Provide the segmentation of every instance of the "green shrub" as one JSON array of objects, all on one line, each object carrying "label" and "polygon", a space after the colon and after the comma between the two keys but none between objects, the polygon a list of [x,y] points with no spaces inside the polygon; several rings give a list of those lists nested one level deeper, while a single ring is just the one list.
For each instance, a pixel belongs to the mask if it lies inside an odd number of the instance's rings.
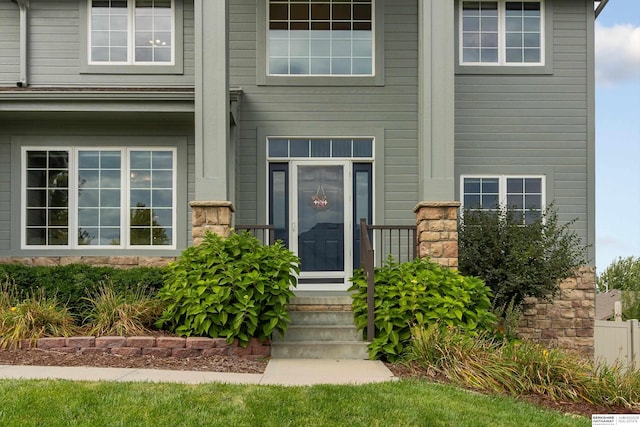
[{"label": "green shrub", "polygon": [[[457,326],[473,334],[475,331],[492,328],[496,318],[491,312],[490,290],[479,278],[465,277],[454,271],[424,259],[419,259],[399,265],[390,257],[383,266],[375,269],[375,319],[376,337],[369,347],[370,358],[385,358],[391,361],[395,360],[402,355],[411,338],[410,326],[438,323],[444,326]],[[355,270],[352,278],[353,308],[357,327],[366,331],[367,321],[367,285],[364,270]]]},{"label": "green shrub", "polygon": [[85,320],[87,335],[125,335],[129,336],[149,333],[162,313],[163,307],[160,300],[143,287],[133,290],[116,291],[110,281],[102,284],[90,296],[85,298],[91,305]]},{"label": "green shrub", "polygon": [[14,283],[20,291],[30,293],[41,291],[49,298],[55,297],[60,301],[65,303],[71,313],[80,319],[86,318],[89,304],[85,298],[95,291],[101,282],[110,281],[116,293],[131,291],[141,288],[154,292],[163,285],[163,275],[164,269],[152,267],[141,267],[129,269],[120,269],[112,267],[97,267],[81,264],[72,264],[61,266],[28,266],[17,264],[0,265],[0,276]]},{"label": "green shrub", "polygon": [[[53,337],[70,336],[77,331],[73,317],[67,308],[59,303],[56,298],[47,296],[41,291],[36,291],[12,306],[3,305],[0,309],[0,348],[16,348],[21,346],[24,340],[33,342],[42,337]],[[18,290],[12,290],[11,292],[15,294]]]},{"label": "green shrub", "polygon": [[465,210],[459,224],[459,271],[463,274],[482,278],[494,293],[496,307],[504,306],[513,301],[516,306],[520,306],[524,298],[530,296],[549,299],[557,294],[560,282],[575,273],[575,269],[585,264],[585,248],[577,234],[570,229],[572,222],[560,225],[555,208],[550,207],[535,221],[524,223],[520,212],[509,209],[502,211],[483,211]]},{"label": "green shrub", "polygon": [[201,244],[186,249],[175,263],[168,267],[165,285],[158,294],[167,307],[157,324],[182,336],[199,336],[224,337],[230,342],[237,338],[242,345],[246,345],[251,337],[266,339],[275,331],[284,332],[290,320],[285,308],[293,294],[290,288],[296,285],[295,273],[299,273],[299,260],[279,242],[271,246],[262,246],[256,238],[245,232],[223,239],[209,232]]}]

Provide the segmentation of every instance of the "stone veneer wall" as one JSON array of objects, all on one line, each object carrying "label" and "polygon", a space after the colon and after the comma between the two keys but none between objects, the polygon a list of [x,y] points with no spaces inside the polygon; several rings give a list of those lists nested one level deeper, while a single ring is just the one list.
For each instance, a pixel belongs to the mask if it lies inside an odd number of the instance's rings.
[{"label": "stone veneer wall", "polygon": [[413,210],[416,215],[416,219],[418,238],[418,257],[424,257],[428,256],[433,261],[441,265],[453,268],[458,268],[458,231],[457,216],[460,202],[419,202]]},{"label": "stone veneer wall", "polygon": [[531,298],[526,299],[520,322],[519,333],[523,338],[534,340],[549,347],[572,349],[587,357],[593,357],[594,345],[595,291],[595,267],[581,267],[575,276],[567,279],[560,284],[560,291],[556,298],[551,303]]},{"label": "stone veneer wall", "polygon": [[189,337],[185,338],[165,336],[158,337],[150,336],[104,336],[100,337],[86,336],[77,336],[75,337],[64,337],[40,338],[34,345],[27,341],[23,343],[23,347],[34,347],[42,350],[69,353],[94,354],[141,355],[145,356],[186,358],[203,356],[224,355],[232,355],[252,359],[262,359],[270,356],[270,341],[261,342],[255,338],[251,339],[246,348],[240,347],[235,340],[230,346],[224,338]]},{"label": "stone veneer wall", "polygon": [[84,264],[94,266],[107,266],[119,268],[150,267],[162,267],[171,262],[176,260],[176,257],[159,257],[125,256],[51,256],[47,257],[42,256],[38,257],[0,257],[0,264],[22,264],[32,266],[56,266],[72,264]]}]

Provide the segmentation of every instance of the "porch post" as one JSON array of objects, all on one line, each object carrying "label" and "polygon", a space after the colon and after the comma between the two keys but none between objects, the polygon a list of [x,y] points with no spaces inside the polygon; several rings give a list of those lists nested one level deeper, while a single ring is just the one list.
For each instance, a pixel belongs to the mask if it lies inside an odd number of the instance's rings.
[{"label": "porch post", "polygon": [[217,234],[222,237],[228,237],[231,232],[232,214],[234,210],[231,202],[225,201],[194,201],[189,203],[192,209],[192,232],[193,244],[197,245],[201,243],[205,234],[209,231]]},{"label": "porch post", "polygon": [[233,207],[229,199],[229,185],[227,165],[227,152],[230,129],[230,119],[228,73],[228,0],[194,0],[195,40],[195,200],[190,202],[192,213],[192,235],[194,244],[200,243],[206,231],[211,231],[224,237],[228,236],[231,227]]},{"label": "porch post", "polygon": [[455,94],[454,83],[454,63],[456,50],[454,46],[454,1],[418,1],[419,34],[418,91],[419,164],[419,200],[437,201],[444,200],[455,200],[454,181],[454,98]]},{"label": "porch post", "polygon": [[418,257],[430,257],[432,261],[444,266],[454,268],[458,268],[458,244],[457,215],[460,202],[422,202],[417,204],[415,208],[418,237]]}]

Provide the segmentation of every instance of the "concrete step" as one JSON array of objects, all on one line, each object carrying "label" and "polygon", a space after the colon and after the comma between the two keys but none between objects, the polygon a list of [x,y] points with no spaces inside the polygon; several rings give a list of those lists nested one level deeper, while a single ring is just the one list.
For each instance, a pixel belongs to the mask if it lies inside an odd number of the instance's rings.
[{"label": "concrete step", "polygon": [[298,325],[290,324],[283,338],[279,333],[274,333],[272,342],[288,342],[311,341],[347,341],[362,342],[363,337],[362,332],[357,331],[354,325]]},{"label": "concrete step", "polygon": [[299,341],[295,342],[271,342],[271,352],[272,358],[279,359],[355,359],[363,360],[368,359],[367,343],[363,342],[343,341],[324,342],[312,341]]},{"label": "concrete step", "polygon": [[343,325],[350,326],[354,325],[354,321],[353,312],[349,311],[296,311],[292,310],[288,312],[291,321],[290,325]]}]

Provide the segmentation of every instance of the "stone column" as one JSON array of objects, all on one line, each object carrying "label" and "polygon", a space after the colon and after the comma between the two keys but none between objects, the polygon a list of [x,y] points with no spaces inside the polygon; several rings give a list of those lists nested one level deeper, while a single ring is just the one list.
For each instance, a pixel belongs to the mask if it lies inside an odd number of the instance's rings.
[{"label": "stone column", "polygon": [[227,201],[192,201],[190,204],[192,211],[192,230],[193,244],[197,245],[201,243],[206,232],[210,231],[222,237],[227,237],[231,234],[232,214],[234,210],[232,204]]},{"label": "stone column", "polygon": [[417,204],[415,208],[418,237],[418,257],[430,257],[432,261],[444,266],[454,268],[458,268],[458,239],[457,216],[460,203],[453,201],[449,202],[421,202]]}]

